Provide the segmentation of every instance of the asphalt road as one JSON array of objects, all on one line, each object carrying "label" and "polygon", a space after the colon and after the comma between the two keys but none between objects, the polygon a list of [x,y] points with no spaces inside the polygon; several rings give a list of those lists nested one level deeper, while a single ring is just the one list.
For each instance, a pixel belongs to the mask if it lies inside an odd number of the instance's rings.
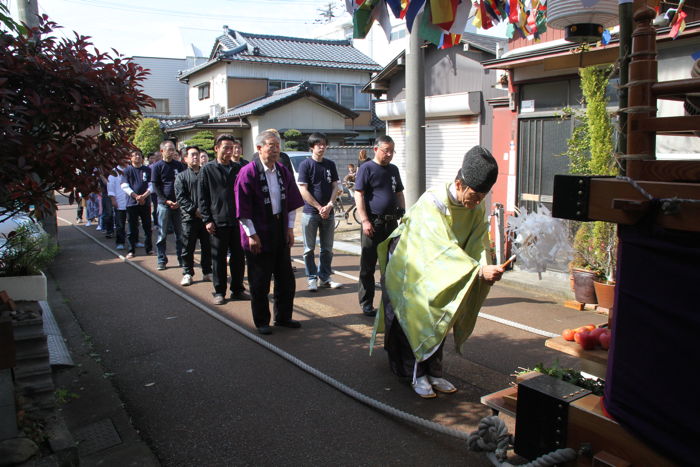
[{"label": "asphalt road", "polygon": [[[135,427],[164,465],[477,465],[491,465],[482,454],[468,452],[465,442],[379,412],[347,396],[213,318],[115,255],[113,240],[106,240],[93,227],[73,226],[59,220],[60,255],[51,270],[77,318],[112,377]],[[454,352],[450,337],[446,346],[445,371],[461,391],[453,395],[425,401],[414,395],[408,384],[391,375],[381,346],[370,357],[368,346],[372,320],[359,313],[356,282],[340,275],[333,277],[347,286],[314,294],[306,291],[302,265],[298,263],[295,317],[304,323],[301,330],[279,329],[264,339],[361,393],[406,412],[468,433],[475,429],[480,419],[491,412],[479,403],[480,396],[504,388],[512,379],[510,375],[517,368],[558,361],[572,367],[574,360],[544,347],[544,337],[481,318],[461,357]],[[498,285],[492,290],[482,312],[556,333],[567,327],[606,320],[599,315],[570,310],[547,298]],[[230,302],[218,308],[211,304],[212,283],[202,283],[198,269],[194,284],[186,289],[178,285],[182,273],[174,267],[158,273],[154,257],[137,256],[133,261],[235,323],[254,331],[248,302]],[[333,268],[351,276],[357,276],[359,257],[337,252]],[[73,208],[62,206],[59,217],[73,220]],[[298,245],[292,255],[299,259],[302,250]],[[178,264],[172,254],[169,265]]]}]

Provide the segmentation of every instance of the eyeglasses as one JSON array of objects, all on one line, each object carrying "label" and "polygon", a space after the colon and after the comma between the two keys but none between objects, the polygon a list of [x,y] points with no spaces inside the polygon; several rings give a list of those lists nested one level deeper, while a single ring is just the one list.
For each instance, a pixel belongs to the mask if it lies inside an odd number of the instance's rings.
[{"label": "eyeglasses", "polygon": [[388,150],[378,147],[377,150],[387,155],[389,155],[393,156],[395,152],[393,149],[389,150]]}]

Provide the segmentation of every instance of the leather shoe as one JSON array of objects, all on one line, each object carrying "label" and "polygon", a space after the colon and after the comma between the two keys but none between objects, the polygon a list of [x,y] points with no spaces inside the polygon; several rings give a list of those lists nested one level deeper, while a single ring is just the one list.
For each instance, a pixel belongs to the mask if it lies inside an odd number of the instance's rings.
[{"label": "leather shoe", "polygon": [[363,311],[362,311],[365,316],[371,317],[375,317],[377,312],[377,309],[373,307],[369,307],[371,308],[364,308]]},{"label": "leather shoe", "polygon": [[230,296],[231,301],[232,300],[239,301],[248,301],[252,300],[248,292],[244,290],[240,291],[234,292],[232,292]]},{"label": "leather shoe", "polygon": [[293,320],[289,319],[291,320],[283,321],[276,321],[274,325],[283,327],[296,329],[301,327],[301,323],[299,321]]},{"label": "leather shoe", "polygon": [[272,334],[272,329],[269,325],[258,326],[257,329],[258,333],[262,335],[268,335]]}]

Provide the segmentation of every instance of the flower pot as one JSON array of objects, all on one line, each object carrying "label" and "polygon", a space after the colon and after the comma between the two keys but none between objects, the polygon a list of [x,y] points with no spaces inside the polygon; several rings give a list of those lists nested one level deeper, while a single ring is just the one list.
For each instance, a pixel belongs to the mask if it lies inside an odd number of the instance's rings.
[{"label": "flower pot", "polygon": [[597,300],[593,282],[594,284],[595,273],[591,271],[580,269],[572,269],[572,275],[574,282],[574,292],[575,300],[581,303],[596,304]]},{"label": "flower pot", "polygon": [[24,276],[16,276],[0,277],[0,291],[5,290],[10,298],[15,301],[47,301],[47,282],[45,274],[41,273],[40,275]]},{"label": "flower pot", "polygon": [[594,287],[596,296],[598,301],[597,303],[599,307],[604,308],[610,310],[613,308],[614,302],[615,284],[613,281],[612,283],[604,282],[594,281]]}]

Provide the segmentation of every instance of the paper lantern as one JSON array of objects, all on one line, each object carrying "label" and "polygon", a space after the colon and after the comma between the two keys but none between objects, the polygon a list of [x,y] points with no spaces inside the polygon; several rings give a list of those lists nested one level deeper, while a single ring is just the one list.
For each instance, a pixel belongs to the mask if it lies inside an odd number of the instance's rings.
[{"label": "paper lantern", "polygon": [[618,0],[548,0],[547,5],[547,25],[553,29],[565,29],[565,39],[572,42],[594,42],[600,40],[605,29],[618,24]]}]

